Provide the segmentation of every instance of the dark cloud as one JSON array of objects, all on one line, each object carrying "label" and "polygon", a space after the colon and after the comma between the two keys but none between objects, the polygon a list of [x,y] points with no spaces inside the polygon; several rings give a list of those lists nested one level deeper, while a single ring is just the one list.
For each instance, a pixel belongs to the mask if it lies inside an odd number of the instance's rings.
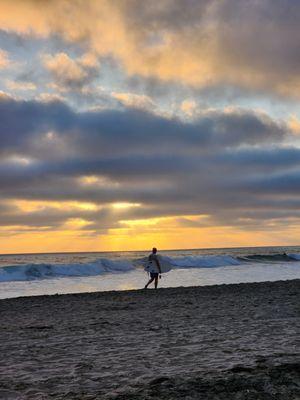
[{"label": "dark cloud", "polygon": [[[211,60],[212,64],[208,63],[208,70],[213,69],[216,80],[212,75],[209,86],[204,82],[199,83],[205,90],[221,92],[218,87],[224,88],[227,86],[230,91],[243,90],[265,91],[298,97],[298,85],[300,66],[300,54],[299,50],[300,32],[298,21],[300,16],[300,5],[291,0],[269,0],[248,2],[248,0],[198,1],[163,0],[156,7],[150,3],[146,5],[136,1],[126,1],[125,14],[128,25],[134,29],[144,51],[145,47],[157,44],[156,60],[161,58],[162,66],[166,56],[164,52],[160,53],[160,39],[164,44],[164,37],[168,35],[173,39],[163,48],[167,52],[171,50],[168,46],[180,49],[183,45],[187,57],[200,65],[212,56]],[[182,81],[197,86],[188,76],[177,80],[172,78],[171,72],[170,79],[175,82]],[[162,78],[158,73],[152,79]],[[181,66],[180,59],[177,64]]]},{"label": "dark cloud", "polygon": [[300,34],[299,26],[298,22],[300,17],[300,4],[290,0],[266,0],[259,2],[250,2],[246,0],[226,0],[221,2],[218,13],[219,25],[222,36],[220,39],[224,48],[233,61],[244,67],[247,63],[255,70],[269,75],[271,79],[279,76],[286,77],[292,75],[299,74],[300,58],[299,46]]},{"label": "dark cloud", "polygon": [[4,210],[0,210],[0,222],[1,226],[22,226],[40,228],[55,228],[59,227],[65,223],[68,219],[76,218],[89,217],[90,213],[86,212],[84,213],[80,211],[61,211],[61,210],[49,207],[45,207],[41,210],[37,211],[25,212],[19,209],[15,208],[11,208]]},{"label": "dark cloud", "polygon": [[[118,226],[118,220],[163,216],[210,215],[210,222],[240,226],[273,218],[280,220],[294,216],[298,218],[300,178],[300,149],[286,146],[285,141],[289,136],[286,126],[262,114],[235,109],[224,112],[216,111],[201,114],[192,122],[186,122],[132,109],[76,112],[64,103],[58,102],[43,103],[35,101],[27,102],[4,98],[0,103],[0,198],[7,203],[8,199],[89,201],[103,206],[101,211],[64,211],[47,208],[27,214],[18,210],[7,209],[5,205],[0,206],[1,224],[46,227],[62,226],[65,221],[74,218],[83,218],[86,222],[85,230],[105,229]],[[117,213],[108,205],[114,202],[140,203],[140,207],[128,208]],[[85,176],[97,176],[99,181],[86,182],[81,178]],[[189,221],[179,220],[183,224]]]},{"label": "dark cloud", "polygon": [[270,141],[274,142],[283,140],[287,133],[286,126],[278,123],[265,115],[237,109],[226,112],[212,111],[201,114],[194,122],[184,122],[175,118],[168,118],[139,110],[131,109],[82,112],[75,112],[65,104],[61,102],[42,103],[35,101],[19,101],[5,98],[0,101],[0,119],[1,151],[19,152],[20,146],[24,146],[23,152],[36,155],[34,149],[42,150],[42,146],[51,146],[51,140],[46,141],[44,135],[50,132],[56,133],[61,142],[68,146],[69,155],[78,152],[81,156],[104,155],[134,154],[140,150],[142,154],[179,153],[202,151],[206,148],[216,148],[226,146],[235,147],[248,144],[260,144]]},{"label": "dark cloud", "polygon": [[66,227],[66,223],[71,224],[68,229],[72,229],[72,223],[76,227],[76,222],[81,220],[81,223],[77,229],[84,231],[93,231],[97,230],[97,234],[104,233],[109,229],[120,226],[114,217],[112,208],[104,207],[99,210],[87,210],[75,208],[68,210],[68,208],[60,209],[56,207],[48,206],[40,206],[39,210],[25,211],[15,206],[11,206],[4,202],[0,204],[0,226],[15,228],[15,229],[23,232],[35,230],[44,231],[49,231],[58,230]]}]

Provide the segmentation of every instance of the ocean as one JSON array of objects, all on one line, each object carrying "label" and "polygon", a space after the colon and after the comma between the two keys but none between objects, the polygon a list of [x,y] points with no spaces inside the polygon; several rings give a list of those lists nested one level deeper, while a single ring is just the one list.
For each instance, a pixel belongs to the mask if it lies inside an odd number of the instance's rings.
[{"label": "ocean", "polygon": [[[142,289],[149,278],[143,268],[143,264],[150,251],[134,251],[128,252],[53,253],[45,254],[30,254],[0,255],[0,298],[9,298],[13,297],[117,290]],[[159,282],[159,287],[196,286],[208,285],[300,279],[300,246],[292,247],[258,247],[215,249],[202,249],[161,251],[158,253],[172,264],[172,270],[163,275]]]}]

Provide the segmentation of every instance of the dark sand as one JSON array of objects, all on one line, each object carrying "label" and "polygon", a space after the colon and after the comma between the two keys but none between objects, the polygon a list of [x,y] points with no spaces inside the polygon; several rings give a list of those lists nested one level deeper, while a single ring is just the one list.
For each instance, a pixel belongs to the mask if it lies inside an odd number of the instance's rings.
[{"label": "dark sand", "polygon": [[166,289],[34,297],[0,300],[0,330],[0,399],[124,399],[187,399],[254,399],[300,399],[300,356],[299,352],[300,290],[300,280],[289,281],[188,288],[174,288]]}]

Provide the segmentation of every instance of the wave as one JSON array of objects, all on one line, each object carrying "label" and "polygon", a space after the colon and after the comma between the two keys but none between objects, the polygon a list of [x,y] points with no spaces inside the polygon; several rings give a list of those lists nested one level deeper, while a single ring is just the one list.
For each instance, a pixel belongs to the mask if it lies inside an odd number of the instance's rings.
[{"label": "wave", "polygon": [[292,261],[300,261],[300,254],[291,253],[287,255],[291,258]]},{"label": "wave", "polygon": [[0,268],[0,282],[15,281],[26,281],[59,277],[72,277],[95,276],[110,273],[118,273],[127,272],[135,268],[128,260],[117,261],[106,259],[99,259],[92,263],[78,264],[30,264],[9,266]]},{"label": "wave", "polygon": [[[279,262],[288,262],[298,260],[295,257],[297,254],[295,254],[277,253],[279,254],[257,254],[240,257],[238,257],[239,260],[247,262],[247,261],[254,262],[272,262],[270,263]],[[299,259],[300,261],[300,254],[298,254],[298,256],[299,256],[298,261]]]},{"label": "wave", "polygon": [[192,256],[169,258],[171,257],[163,257],[176,268],[210,268],[253,263],[268,263],[291,262],[300,261],[300,254],[293,254],[279,253],[277,254],[257,254],[245,256],[220,255],[212,256],[213,255],[201,256]]},{"label": "wave", "polygon": [[169,263],[176,268],[206,268],[219,267],[233,265],[238,265],[241,263],[238,259],[228,255],[212,256],[208,255],[206,256],[191,256],[171,258],[169,257],[165,257]]},{"label": "wave", "polygon": [[[104,258],[98,259],[92,262],[88,263],[54,264],[30,264],[6,266],[0,268],[0,282],[19,281],[27,281],[66,277],[82,277],[104,275],[104,274],[125,273],[143,267],[148,258],[146,257],[132,260],[122,259],[115,260]],[[213,268],[237,265],[243,265],[261,263],[276,263],[300,261],[300,254],[284,254],[257,254],[246,256],[218,255],[205,255],[174,257],[164,256],[161,258],[171,264],[174,269],[203,268]]]}]

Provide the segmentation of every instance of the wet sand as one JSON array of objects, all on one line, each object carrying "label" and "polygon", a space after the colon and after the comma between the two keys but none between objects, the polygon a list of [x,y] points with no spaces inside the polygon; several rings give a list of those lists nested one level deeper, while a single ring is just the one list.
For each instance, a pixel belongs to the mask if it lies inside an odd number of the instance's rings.
[{"label": "wet sand", "polygon": [[157,399],[231,399],[300,399],[300,363],[299,344],[300,322],[300,280],[201,287],[130,291],[32,297],[0,300],[0,399],[81,399],[116,399],[120,400]]}]

